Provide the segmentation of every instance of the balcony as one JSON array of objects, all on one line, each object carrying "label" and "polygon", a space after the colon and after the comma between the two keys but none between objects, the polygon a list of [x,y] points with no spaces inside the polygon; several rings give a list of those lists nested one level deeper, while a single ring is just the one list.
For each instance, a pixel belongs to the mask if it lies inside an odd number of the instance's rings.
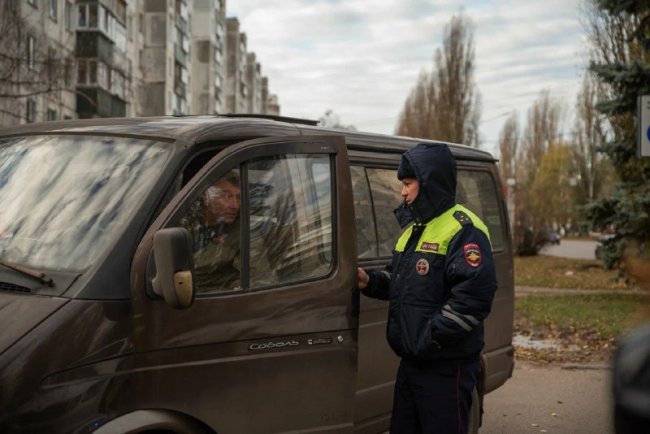
[{"label": "balcony", "polygon": [[126,114],[126,103],[122,100],[112,95],[106,90],[99,88],[77,88],[77,105],[76,110],[80,118],[107,117],[124,117]]}]

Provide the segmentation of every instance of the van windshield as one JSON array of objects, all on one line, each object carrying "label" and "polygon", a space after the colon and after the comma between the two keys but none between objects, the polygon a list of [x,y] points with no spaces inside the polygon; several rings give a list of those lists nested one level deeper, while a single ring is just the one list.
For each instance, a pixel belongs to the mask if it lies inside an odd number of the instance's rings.
[{"label": "van windshield", "polygon": [[127,220],[137,208],[158,177],[169,153],[169,147],[155,141],[118,137],[78,136],[52,136],[23,137],[0,140],[0,260],[35,268],[65,271],[82,271],[94,263],[119,236]]}]

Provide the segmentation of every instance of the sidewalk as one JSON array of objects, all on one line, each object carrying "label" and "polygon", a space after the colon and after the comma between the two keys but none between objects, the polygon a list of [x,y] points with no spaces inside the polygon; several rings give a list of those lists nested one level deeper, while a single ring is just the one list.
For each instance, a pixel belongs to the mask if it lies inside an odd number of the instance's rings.
[{"label": "sidewalk", "polygon": [[650,295],[647,291],[636,289],[579,289],[557,288],[531,287],[532,286],[515,286],[515,296],[538,295],[574,295],[597,294],[641,294]]}]

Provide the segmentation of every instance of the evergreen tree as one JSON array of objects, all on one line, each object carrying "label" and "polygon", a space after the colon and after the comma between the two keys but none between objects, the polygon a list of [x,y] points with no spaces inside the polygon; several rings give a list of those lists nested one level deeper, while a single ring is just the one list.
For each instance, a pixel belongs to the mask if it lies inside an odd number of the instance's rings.
[{"label": "evergreen tree", "polygon": [[617,235],[606,243],[604,251],[605,266],[609,268],[619,265],[624,249],[632,242],[647,251],[650,238],[650,160],[637,158],[637,96],[650,94],[650,0],[588,0],[588,6],[592,7],[590,40],[593,48],[590,70],[608,90],[606,99],[599,102],[596,107],[608,119],[612,132],[611,139],[601,147],[601,151],[607,154],[615,167],[620,182],[616,184],[611,195],[593,202],[586,209],[587,216],[593,226],[599,228],[614,227]]}]

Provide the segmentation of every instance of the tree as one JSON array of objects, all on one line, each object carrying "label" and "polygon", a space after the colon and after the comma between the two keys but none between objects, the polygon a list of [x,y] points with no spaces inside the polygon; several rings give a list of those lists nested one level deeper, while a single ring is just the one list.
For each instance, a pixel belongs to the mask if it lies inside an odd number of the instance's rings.
[{"label": "tree", "polygon": [[510,178],[516,178],[516,168],[517,170],[516,160],[520,139],[517,113],[513,112],[506,120],[499,136],[500,162],[499,167],[501,178],[504,182]]},{"label": "tree", "polygon": [[532,208],[541,214],[543,224],[547,227],[554,225],[567,226],[575,217],[574,184],[572,180],[575,169],[571,145],[561,142],[552,144],[542,158],[538,172],[531,189]]},{"label": "tree", "polygon": [[515,204],[515,249],[519,255],[535,255],[547,241],[547,232],[550,227],[556,225],[563,225],[567,221],[557,221],[558,215],[550,211],[545,202],[544,190],[535,186],[541,184],[537,179],[542,169],[550,171],[550,163],[542,165],[548,150],[561,143],[561,131],[559,122],[562,108],[559,104],[553,101],[548,90],[544,90],[528,111],[525,133],[517,154],[516,171],[517,194]]},{"label": "tree", "polygon": [[[581,221],[585,220],[583,207],[602,195],[611,193],[609,186],[613,183],[614,173],[610,162],[607,156],[597,151],[608,141],[604,117],[596,109],[597,102],[604,97],[603,86],[595,80],[591,74],[587,73],[584,77],[581,90],[577,96],[576,105],[576,116],[573,145],[577,174],[576,203],[582,214],[578,217]],[[586,230],[583,224],[582,230]]]},{"label": "tree", "polygon": [[443,46],[434,52],[434,71],[429,74],[425,71],[421,73],[415,86],[405,102],[396,130],[398,134],[479,146],[480,97],[474,83],[474,59],[473,26],[468,18],[460,15],[453,16],[449,24],[445,26],[443,33]]},{"label": "tree", "polygon": [[435,138],[436,134],[435,128],[435,124],[432,120],[434,116],[434,106],[435,102],[436,86],[430,74],[424,70],[421,71],[417,82],[406,101],[400,116],[396,133],[404,136],[428,138]]},{"label": "tree", "polygon": [[543,90],[539,97],[528,111],[525,133],[522,144],[519,164],[523,170],[522,173],[524,183],[529,186],[533,183],[544,156],[549,147],[561,140],[561,132],[559,122],[562,109],[560,105],[552,100],[549,90]]},{"label": "tree", "polygon": [[643,248],[650,239],[650,160],[636,157],[636,132],[635,120],[637,99],[638,95],[650,94],[650,1],[587,0],[588,35],[591,48],[591,58],[590,69],[604,87],[606,96],[595,106],[607,119],[612,131],[612,137],[602,145],[601,149],[611,160],[620,182],[615,185],[612,194],[592,202],[587,208],[587,216],[593,226],[601,228],[610,226],[616,228],[616,236],[605,245],[604,259],[607,268],[619,265],[625,247],[632,241]]},{"label": "tree", "polygon": [[329,128],[356,131],[356,127],[352,125],[345,125],[341,123],[340,116],[333,111],[332,109],[328,109],[319,119],[319,126]]}]

